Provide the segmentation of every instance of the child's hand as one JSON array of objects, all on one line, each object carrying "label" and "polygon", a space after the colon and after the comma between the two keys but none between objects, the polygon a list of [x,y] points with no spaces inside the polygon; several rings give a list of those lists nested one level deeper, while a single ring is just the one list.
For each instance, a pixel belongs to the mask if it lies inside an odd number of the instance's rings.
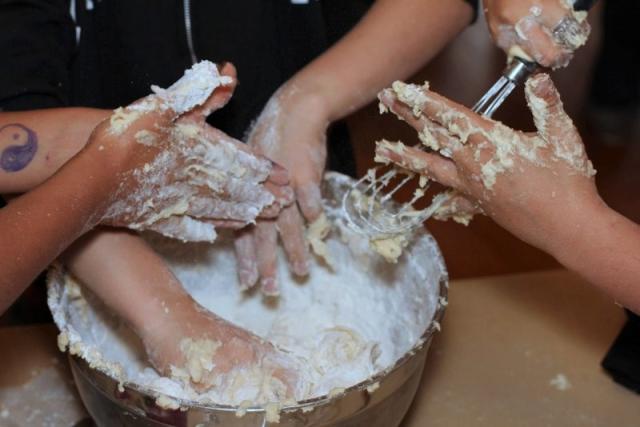
[{"label": "child's hand", "polygon": [[274,390],[293,392],[296,386],[298,367],[286,355],[258,337],[218,317],[197,304],[186,291],[164,260],[135,233],[119,229],[104,229],[92,233],[76,243],[65,255],[64,262],[70,272],[106,305],[112,311],[125,321],[144,343],[150,362],[161,373],[193,385],[196,390],[203,390],[216,385],[216,377],[229,382],[243,372],[255,371],[258,377],[274,382]]},{"label": "child's hand", "polygon": [[309,271],[309,252],[305,232],[305,225],[318,219],[323,212],[320,187],[326,160],[326,132],[329,122],[321,101],[288,82],[273,95],[256,122],[249,136],[248,144],[259,153],[288,169],[297,202],[285,208],[277,219],[260,221],[253,229],[244,231],[239,235],[236,247],[237,257],[241,266],[240,283],[243,288],[251,288],[260,278],[260,288],[265,295],[277,295],[279,291],[277,272],[277,246],[279,235],[291,269],[296,276],[306,276]]},{"label": "child's hand", "polygon": [[260,217],[272,218],[278,215],[282,207],[291,203],[293,199],[286,171],[267,160],[256,155],[246,146],[205,123],[206,115],[225,104],[231,96],[235,82],[235,70],[230,66],[222,71],[228,74],[220,77],[212,64],[207,77],[220,83],[203,100],[203,105],[179,117],[175,110],[182,108],[181,99],[176,100],[171,88],[180,87],[180,82],[158,95],[151,95],[112,115],[111,119],[100,124],[93,133],[87,150],[108,167],[113,168],[116,187],[112,189],[101,222],[109,225],[124,226],[139,230],[154,230],[168,236],[189,241],[213,241],[216,237],[215,227],[240,228]]},{"label": "child's hand", "polygon": [[[512,233],[531,244],[548,251],[560,228],[565,235],[574,228],[575,220],[601,203],[593,178],[595,172],[586,154],[580,137],[571,120],[565,113],[558,93],[548,75],[540,74],[529,79],[526,85],[526,95],[538,132],[526,133],[510,129],[501,123],[480,116],[424,88],[411,85],[395,84],[396,91],[386,89],[380,96],[382,103],[416,129],[435,152],[428,152],[395,144],[381,143],[377,149],[378,160],[392,162],[402,167],[426,176],[454,189],[466,202],[460,204],[468,208],[476,206]],[[403,93],[417,95],[412,97],[402,97]]]},{"label": "child's hand", "polygon": [[273,345],[209,312],[191,300],[179,304],[173,300],[163,302],[164,314],[151,319],[139,333],[145,345],[150,361],[157,370],[167,376],[191,385],[200,392],[216,386],[221,393],[234,393],[233,384],[242,382],[249,387],[254,382],[268,382],[271,395],[262,397],[279,400],[294,397],[297,385],[297,376],[294,370],[295,364],[283,353],[276,349]]}]

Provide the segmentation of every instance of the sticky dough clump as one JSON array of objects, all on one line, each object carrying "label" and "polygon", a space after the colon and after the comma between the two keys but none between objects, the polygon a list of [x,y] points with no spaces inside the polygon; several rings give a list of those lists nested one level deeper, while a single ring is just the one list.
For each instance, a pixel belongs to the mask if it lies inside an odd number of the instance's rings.
[{"label": "sticky dough clump", "polygon": [[192,382],[196,384],[202,384],[207,373],[212,373],[214,366],[212,360],[216,352],[221,346],[221,342],[206,339],[194,340],[190,338],[184,338],[180,344],[180,350],[185,360],[185,368],[171,367],[171,376],[186,383]]},{"label": "sticky dough clump", "polygon": [[323,259],[330,266],[332,266],[333,262],[329,253],[329,250],[324,240],[327,237],[331,230],[331,226],[325,213],[322,213],[314,222],[310,224],[307,230],[307,240],[312,249],[315,254]]},{"label": "sticky dough clump", "polygon": [[416,117],[420,117],[422,115],[422,111],[427,101],[426,97],[421,89],[425,90],[429,90],[429,85],[426,81],[422,87],[423,88],[419,88],[415,85],[409,85],[400,81],[396,81],[392,83],[392,88],[399,100],[412,108],[413,113]]},{"label": "sticky dough clump", "polygon": [[181,114],[205,103],[205,102],[217,87],[231,84],[233,80],[231,77],[220,75],[216,66],[211,61],[202,61],[192,66],[194,67],[185,71],[184,76],[168,88],[164,89],[154,85],[151,88],[158,98],[165,105],[177,113]]},{"label": "sticky dough clump", "polygon": [[132,123],[142,115],[151,111],[171,109],[179,115],[189,111],[198,106],[203,105],[217,87],[231,84],[234,80],[230,77],[220,75],[216,66],[211,61],[201,61],[186,71],[182,77],[166,90],[152,84],[151,89],[154,94],[142,100],[127,107],[119,107],[113,113],[110,119],[110,132],[114,135],[122,135]]},{"label": "sticky dough clump", "polygon": [[391,263],[397,263],[399,257],[401,256],[404,249],[409,244],[409,238],[403,234],[400,234],[389,237],[375,238],[371,240],[371,244],[372,248],[386,260]]}]

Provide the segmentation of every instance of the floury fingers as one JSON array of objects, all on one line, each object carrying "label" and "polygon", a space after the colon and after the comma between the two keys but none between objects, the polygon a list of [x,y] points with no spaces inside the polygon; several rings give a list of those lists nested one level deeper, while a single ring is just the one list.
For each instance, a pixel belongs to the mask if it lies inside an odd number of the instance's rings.
[{"label": "floury fingers", "polygon": [[239,228],[254,222],[257,217],[276,217],[283,207],[293,202],[293,195],[278,166],[263,158],[254,155],[251,149],[220,131],[209,126],[205,121],[207,114],[225,105],[232,95],[235,84],[235,69],[229,65],[221,71],[229,75],[221,75],[214,64],[204,61],[193,66],[182,78],[167,89],[153,88],[155,93],[125,108],[116,109],[106,124],[108,135],[122,141],[129,133],[145,161],[122,175],[111,204],[103,218],[107,224],[125,226],[138,230],[154,230],[166,236],[187,241],[214,241],[217,236],[216,227]]}]

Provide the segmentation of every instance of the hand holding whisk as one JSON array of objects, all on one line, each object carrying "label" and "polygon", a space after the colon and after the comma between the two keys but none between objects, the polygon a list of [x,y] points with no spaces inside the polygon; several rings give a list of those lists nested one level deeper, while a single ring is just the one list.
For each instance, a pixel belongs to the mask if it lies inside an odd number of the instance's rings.
[{"label": "hand holding whisk", "polygon": [[[425,210],[415,210],[413,204],[423,198],[429,186],[429,180],[422,176],[412,198],[408,203],[398,204],[391,198],[414,178],[413,173],[393,167],[381,166],[371,170],[346,193],[343,200],[343,207],[350,224],[355,230],[372,238],[377,238],[406,233],[417,227],[452,201],[455,196],[454,192],[443,193],[433,198],[430,205]],[[540,67],[522,51],[520,56],[513,57],[499,79],[474,106],[472,111],[490,119],[515,88],[521,84]],[[577,18],[576,10],[585,10],[592,5],[593,1],[577,1],[574,5],[575,10],[560,20],[551,33],[554,42],[568,51],[572,51],[585,42],[589,32],[589,25]],[[411,107],[417,120],[426,101],[420,88],[399,82],[395,82],[392,90],[399,101]],[[444,157],[450,157],[451,153],[446,148],[438,147],[437,135],[432,135],[426,127],[419,135],[425,146],[433,149]],[[393,149],[395,145],[382,141],[389,148]],[[381,111],[388,109],[381,103]]]}]

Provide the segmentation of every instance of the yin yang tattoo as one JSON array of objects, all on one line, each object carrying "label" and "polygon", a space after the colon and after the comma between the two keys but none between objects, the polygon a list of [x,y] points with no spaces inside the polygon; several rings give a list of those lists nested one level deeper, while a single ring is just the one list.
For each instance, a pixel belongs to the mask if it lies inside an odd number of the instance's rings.
[{"label": "yin yang tattoo", "polygon": [[18,172],[25,168],[34,158],[38,148],[38,140],[36,132],[21,124],[13,123],[0,127],[0,145],[6,145],[7,141],[10,145],[6,146],[0,156],[0,168],[7,172]]}]

